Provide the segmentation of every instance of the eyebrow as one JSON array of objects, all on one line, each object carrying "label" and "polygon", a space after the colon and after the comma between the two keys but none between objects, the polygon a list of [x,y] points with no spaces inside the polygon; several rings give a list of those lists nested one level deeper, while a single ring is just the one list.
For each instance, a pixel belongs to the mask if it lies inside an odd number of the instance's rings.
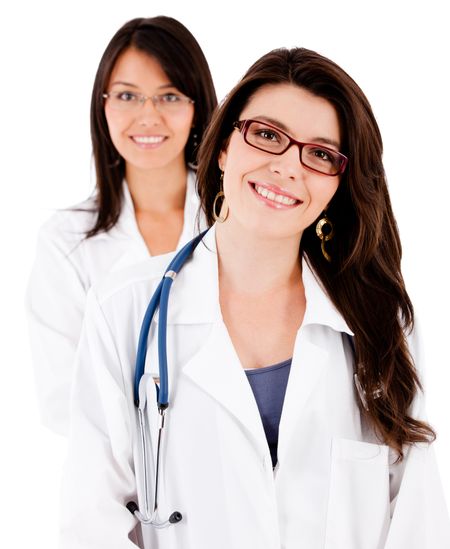
[{"label": "eyebrow", "polygon": [[[266,122],[275,126],[289,134],[291,131],[287,126],[280,121],[264,115],[260,115],[255,117],[255,118]],[[341,145],[336,141],[332,139],[324,137],[315,137],[311,139],[311,143],[321,143],[330,145],[334,146],[338,151]]]},{"label": "eyebrow", "polygon": [[139,87],[134,84],[128,82],[120,81],[116,81],[110,84],[112,85],[110,86],[121,85],[127,86],[135,88]]},{"label": "eyebrow", "polygon": [[288,133],[290,132],[289,128],[280,121],[264,115],[259,115],[261,116],[256,116],[255,119],[261,120],[273,125],[277,126],[280,129]]},{"label": "eyebrow", "polygon": [[[110,84],[112,85],[110,86],[121,85],[137,89],[140,87],[132,83],[123,81],[116,81]],[[174,84],[170,83],[162,85],[158,87],[158,89],[175,88],[177,87]]]},{"label": "eyebrow", "polygon": [[311,139],[313,143],[320,143],[327,144],[333,146],[339,151],[340,148],[340,144],[336,141],[328,138],[320,137],[315,137]]}]

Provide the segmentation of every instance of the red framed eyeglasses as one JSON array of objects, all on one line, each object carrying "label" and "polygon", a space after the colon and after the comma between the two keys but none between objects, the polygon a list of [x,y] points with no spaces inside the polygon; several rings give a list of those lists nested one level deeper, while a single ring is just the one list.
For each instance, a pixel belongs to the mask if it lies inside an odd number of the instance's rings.
[{"label": "red framed eyeglasses", "polygon": [[348,160],[346,156],[335,150],[317,143],[306,143],[295,140],[285,132],[274,126],[265,122],[251,119],[236,121],[232,126],[239,130],[247,144],[255,148],[268,153],[276,155],[283,155],[293,144],[299,148],[299,159],[302,165],[311,170],[323,175],[332,176],[341,175],[345,170]]}]

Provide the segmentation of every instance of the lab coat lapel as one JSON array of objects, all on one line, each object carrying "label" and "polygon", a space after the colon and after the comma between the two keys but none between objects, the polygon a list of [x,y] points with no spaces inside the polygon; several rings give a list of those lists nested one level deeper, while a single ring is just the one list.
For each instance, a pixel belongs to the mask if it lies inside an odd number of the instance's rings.
[{"label": "lab coat lapel", "polygon": [[[338,334],[343,332],[353,336],[353,332],[349,328],[342,316],[336,309],[313,271],[309,265],[307,259],[303,258],[302,263],[302,277],[305,290],[306,308],[302,325],[297,334],[293,355],[293,359],[280,422],[278,454],[281,463],[296,430],[302,422],[302,433],[308,433],[311,416],[308,412],[312,405],[318,410],[325,410],[325,405],[321,407],[319,394],[324,387],[328,368],[332,367],[332,362],[329,351],[329,341],[325,331],[330,330]],[[316,424],[312,428],[319,428]]]},{"label": "lab coat lapel", "polygon": [[328,352],[311,341],[308,336],[308,330],[300,329],[297,335],[289,378],[280,422],[278,452],[280,462],[282,462],[291,440],[301,421],[305,422],[308,416],[305,412],[309,402],[313,399],[316,392],[321,386],[320,382],[326,371],[328,360]]},{"label": "lab coat lapel", "polygon": [[198,325],[200,334],[204,335],[206,325],[211,327],[204,341],[200,342],[198,350],[181,366],[183,374],[187,376],[203,391],[209,395],[238,420],[247,429],[260,452],[268,452],[268,446],[254,395],[222,319],[219,302],[218,265],[214,225],[197,247],[192,261],[187,261],[173,285],[168,314],[168,325]]},{"label": "lab coat lapel", "polygon": [[197,386],[207,393],[231,414],[245,427],[262,456],[269,451],[256,401],[247,378],[232,344],[228,333],[223,321],[219,320],[213,324],[209,336],[197,354],[184,366],[183,371]]}]

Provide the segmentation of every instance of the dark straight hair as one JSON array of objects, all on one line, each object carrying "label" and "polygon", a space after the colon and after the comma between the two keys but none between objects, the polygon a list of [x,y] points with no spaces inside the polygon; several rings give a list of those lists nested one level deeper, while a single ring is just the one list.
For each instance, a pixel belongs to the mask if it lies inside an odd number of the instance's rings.
[{"label": "dark straight hair", "polygon": [[96,175],[96,222],[85,236],[90,237],[100,232],[110,230],[117,222],[122,208],[122,184],[125,173],[125,162],[116,149],[111,140],[104,111],[104,94],[117,59],[127,49],[134,48],[149,55],[158,61],[171,82],[184,94],[194,100],[195,110],[193,127],[185,149],[185,164],[196,164],[197,146],[201,141],[212,114],[217,104],[217,100],[212,78],[207,61],[197,41],[187,28],[175,19],[164,16],[150,18],[139,18],[129,21],[118,30],[109,43],[101,59],[94,82],[91,101],[91,135]]},{"label": "dark straight hair", "polygon": [[[401,271],[401,245],[396,222],[392,210],[382,160],[382,141],[379,129],[368,101],[360,88],[348,74],[333,62],[313,51],[302,48],[274,50],[258,60],[229,94],[215,115],[201,145],[197,175],[201,204],[209,224],[213,223],[213,202],[220,189],[219,155],[226,147],[235,122],[254,94],[265,85],[290,84],[298,86],[330,102],[338,114],[342,136],[341,151],[349,160],[337,190],[327,209],[327,216],[333,222],[335,235],[328,248],[332,261],[328,262],[323,256],[315,230],[316,221],[303,232],[299,257],[305,255],[338,310],[354,333],[355,355],[359,379],[366,396],[368,410],[360,408],[380,438],[395,450],[402,460],[404,445],[434,440],[435,434],[429,425],[411,416],[411,404],[421,386],[405,337],[413,329],[414,317],[413,308],[405,287]],[[215,209],[220,212],[220,202]]]}]

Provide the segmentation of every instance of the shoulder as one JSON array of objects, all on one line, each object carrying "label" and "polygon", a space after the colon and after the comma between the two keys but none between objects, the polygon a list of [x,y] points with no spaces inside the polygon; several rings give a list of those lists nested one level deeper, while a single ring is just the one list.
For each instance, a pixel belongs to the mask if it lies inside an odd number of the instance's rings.
[{"label": "shoulder", "polygon": [[187,187],[187,196],[188,200],[192,202],[196,206],[198,207],[200,200],[198,192],[198,188],[197,173],[192,168],[188,168],[187,177],[186,183]]},{"label": "shoulder", "polygon": [[[147,299],[161,279],[167,267],[174,256],[175,252],[165,254],[149,258],[119,270],[111,272],[99,283],[93,285],[92,292],[101,308],[106,308],[118,306],[120,308],[126,300],[129,302],[135,299]],[[135,296],[131,299],[130,300],[130,296]]]},{"label": "shoulder", "polygon": [[96,218],[96,209],[95,198],[91,197],[86,200],[68,208],[55,211],[44,224],[40,227],[39,234],[39,240],[46,240],[60,243],[63,247],[80,243],[84,238],[86,234],[92,227]]},{"label": "shoulder", "polygon": [[417,371],[422,373],[424,366],[424,359],[423,336],[423,331],[420,319],[415,313],[414,316],[413,325],[408,327],[403,327],[407,347]]},{"label": "shoulder", "polygon": [[108,274],[98,283],[94,283],[90,288],[86,305],[85,322],[93,322],[100,330],[106,329],[114,341],[119,353],[124,356],[128,356],[131,344],[134,353],[134,346],[138,339],[145,312],[171,258],[164,256],[155,256],[136,264]]},{"label": "shoulder", "polygon": [[[170,263],[178,252],[174,251],[167,254],[151,257],[109,273],[98,283],[94,283],[91,289],[92,297],[101,309],[111,327],[115,324],[121,331],[138,329],[134,323],[136,319],[141,320],[147,306]],[[205,241],[197,246],[191,258],[182,267],[170,295],[170,304],[168,314],[168,324],[180,324],[207,323],[219,318],[220,312],[217,296],[218,290],[217,257],[213,229],[205,236]]]},{"label": "shoulder", "polygon": [[417,392],[411,408],[411,412],[413,417],[424,419],[426,418],[425,406],[427,359],[428,352],[426,350],[426,346],[424,342],[422,325],[420,320],[415,314],[413,327],[405,329],[405,337],[409,354],[411,358],[414,369],[422,388],[417,388]]}]

